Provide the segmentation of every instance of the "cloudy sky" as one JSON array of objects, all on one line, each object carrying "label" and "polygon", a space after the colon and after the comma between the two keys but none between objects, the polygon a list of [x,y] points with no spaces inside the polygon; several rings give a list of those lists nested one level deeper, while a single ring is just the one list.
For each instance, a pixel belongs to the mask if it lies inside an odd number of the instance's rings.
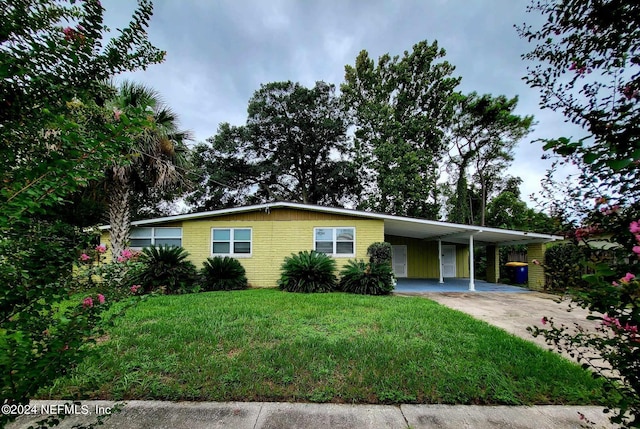
[{"label": "cloudy sky", "polygon": [[[539,92],[525,85],[521,78],[525,75],[527,64],[519,57],[533,47],[519,38],[514,27],[523,23],[541,24],[541,16],[525,12],[530,0],[155,0],[149,35],[155,46],[167,51],[166,62],[124,77],[148,84],[160,92],[166,101],[179,115],[182,127],[193,131],[198,142],[214,135],[221,121],[239,125],[245,123],[248,100],[261,84],[289,80],[311,87],[318,79],[339,86],[344,77],[344,66],[355,62],[356,55],[363,49],[376,59],[383,54],[400,55],[421,40],[436,41],[447,51],[446,60],[456,66],[456,74],[462,77],[461,91],[519,96],[518,114],[535,116],[537,123],[534,132],[519,144],[510,174],[520,176],[524,181],[522,188],[523,197],[540,190],[539,182],[550,163],[541,159],[541,144],[531,142],[539,138],[581,135],[580,130],[566,124],[562,115],[538,108]],[[125,27],[136,5],[133,0],[102,0],[106,9],[105,22],[112,30]]]}]

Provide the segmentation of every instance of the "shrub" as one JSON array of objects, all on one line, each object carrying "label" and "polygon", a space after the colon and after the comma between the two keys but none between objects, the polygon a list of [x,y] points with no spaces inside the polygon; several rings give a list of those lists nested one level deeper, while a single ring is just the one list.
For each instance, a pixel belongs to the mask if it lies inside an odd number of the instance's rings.
[{"label": "shrub", "polygon": [[362,260],[350,260],[340,273],[341,277],[340,284],[340,289],[346,292],[351,293],[373,295],[385,295],[390,293],[394,288],[394,277],[391,266],[386,263],[366,263]]},{"label": "shrub", "polygon": [[373,264],[381,264],[385,263],[391,266],[392,262],[392,247],[390,243],[386,242],[374,242],[369,246],[367,250],[367,254],[369,257],[369,262]]},{"label": "shrub", "polygon": [[585,273],[584,263],[587,258],[585,251],[587,247],[578,245],[571,243],[564,243],[548,248],[545,252],[544,264],[545,270],[545,289],[549,289],[557,291],[565,291],[568,289],[580,289],[587,285],[582,278]]},{"label": "shrub", "polygon": [[80,292],[99,293],[105,295],[111,301],[119,301],[123,299],[128,299],[131,295],[131,280],[143,268],[143,264],[138,261],[139,253],[127,249],[123,250],[117,259],[106,263],[106,246],[99,245],[93,248],[85,249],[79,258],[81,265],[74,273],[74,292]]},{"label": "shrub", "polygon": [[186,259],[189,255],[182,247],[176,246],[163,246],[159,247],[154,246],[143,249],[140,259],[142,266],[131,278],[130,282],[133,284],[139,284],[145,293],[157,290],[161,290],[167,293],[180,293],[193,292],[199,287],[195,285],[197,281],[197,270],[194,264]]},{"label": "shrub", "polygon": [[226,257],[219,257],[209,258],[203,263],[203,267],[200,271],[201,277],[201,285],[205,291],[230,290],[237,290],[246,289],[248,286],[245,269],[237,259]]},{"label": "shrub", "polygon": [[278,282],[278,287],[283,290],[291,292],[301,292],[305,293],[324,292],[334,291],[337,286],[337,279],[334,273],[336,269],[336,261],[325,254],[312,251],[303,251],[285,258],[284,262],[281,268],[281,276]]}]

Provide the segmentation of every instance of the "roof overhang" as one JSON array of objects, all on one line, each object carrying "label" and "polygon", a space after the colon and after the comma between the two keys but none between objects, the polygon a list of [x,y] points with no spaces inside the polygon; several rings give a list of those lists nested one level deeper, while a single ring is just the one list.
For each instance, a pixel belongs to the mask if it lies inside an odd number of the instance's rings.
[{"label": "roof overhang", "polygon": [[[356,210],[288,202],[276,202],[263,204],[196,213],[171,216],[131,222],[132,226],[156,225],[164,223],[207,218],[256,211],[268,212],[273,209],[286,208],[327,213],[339,214],[368,219],[378,219],[384,221],[384,235],[389,235],[427,240],[441,240],[445,242],[466,244],[473,235],[475,243],[489,245],[504,245],[538,243],[550,242],[564,239],[561,236],[495,228],[459,224],[383,214]],[[109,225],[98,227],[102,230],[111,229]]]}]

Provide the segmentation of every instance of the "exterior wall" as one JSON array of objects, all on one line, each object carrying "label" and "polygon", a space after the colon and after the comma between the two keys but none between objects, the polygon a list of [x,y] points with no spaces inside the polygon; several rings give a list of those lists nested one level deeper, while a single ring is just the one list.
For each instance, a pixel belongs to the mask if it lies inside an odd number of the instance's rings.
[{"label": "exterior wall", "polygon": [[499,248],[496,246],[486,246],[487,260],[487,281],[493,283],[497,283],[499,279],[500,271],[500,263]]},{"label": "exterior wall", "polygon": [[542,243],[537,243],[535,244],[528,244],[527,247],[528,278],[528,288],[536,290],[544,290],[545,282],[544,270],[542,265],[537,265],[533,263],[533,259],[542,263],[544,260],[544,256],[546,245]]},{"label": "exterior wall", "polygon": [[[297,252],[314,249],[314,227],[355,227],[356,232],[355,243],[355,257],[347,257],[335,256],[339,271],[349,259],[367,259],[367,249],[370,243],[384,241],[384,224],[383,220],[369,219],[343,215],[288,209],[274,209],[270,213],[260,212],[241,213],[209,218],[187,220],[170,224],[147,225],[143,226],[167,226],[182,227],[182,245],[190,254],[189,258],[199,269],[205,259],[212,256],[211,228],[252,228],[252,255],[244,257],[236,256],[246,270],[249,282],[252,287],[275,287],[280,275],[280,269],[285,257]],[[109,231],[102,233],[101,243],[109,244]]]},{"label": "exterior wall", "polygon": [[[438,241],[428,241],[413,238],[385,235],[385,240],[393,245],[407,245],[407,278],[439,278]],[[468,246],[462,245],[456,245],[456,277],[469,277],[469,255]]]},{"label": "exterior wall", "polygon": [[456,255],[457,273],[457,277],[464,278],[469,278],[470,274],[469,267],[469,261],[470,253],[467,245],[456,244]]},{"label": "exterior wall", "polygon": [[[384,223],[380,220],[370,220],[344,216],[342,219],[292,220],[271,220],[267,214],[262,220],[226,220],[217,218],[185,221],[183,225],[183,247],[191,253],[190,259],[199,267],[206,258],[211,256],[211,227],[252,228],[252,252],[251,256],[237,258],[246,270],[249,283],[254,287],[275,287],[280,274],[280,269],[285,257],[297,252],[314,249],[314,227],[356,227],[355,258],[365,259],[368,247],[371,243],[383,240]],[[343,257],[335,256],[339,270],[351,257]]]}]

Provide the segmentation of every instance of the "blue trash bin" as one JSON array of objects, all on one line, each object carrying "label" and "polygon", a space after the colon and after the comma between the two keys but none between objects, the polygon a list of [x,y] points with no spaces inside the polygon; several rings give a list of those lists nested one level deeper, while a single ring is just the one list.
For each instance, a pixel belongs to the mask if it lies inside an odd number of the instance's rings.
[{"label": "blue trash bin", "polygon": [[528,282],[528,264],[523,262],[508,262],[506,265],[509,276],[510,281],[515,284],[524,284]]},{"label": "blue trash bin", "polygon": [[516,267],[515,279],[515,283],[520,284],[524,284],[528,282],[528,266],[519,266],[521,267]]}]

